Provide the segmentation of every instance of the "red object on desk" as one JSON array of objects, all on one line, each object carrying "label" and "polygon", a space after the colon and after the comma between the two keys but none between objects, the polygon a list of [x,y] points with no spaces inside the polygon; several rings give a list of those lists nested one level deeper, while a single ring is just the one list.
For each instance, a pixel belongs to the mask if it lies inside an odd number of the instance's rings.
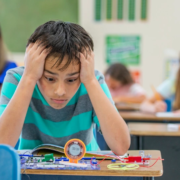
[{"label": "red object on desk", "polygon": [[124,158],[126,161],[126,163],[131,163],[140,162],[144,162],[148,160],[150,160],[150,158],[143,158],[140,156],[130,156],[126,158]]}]

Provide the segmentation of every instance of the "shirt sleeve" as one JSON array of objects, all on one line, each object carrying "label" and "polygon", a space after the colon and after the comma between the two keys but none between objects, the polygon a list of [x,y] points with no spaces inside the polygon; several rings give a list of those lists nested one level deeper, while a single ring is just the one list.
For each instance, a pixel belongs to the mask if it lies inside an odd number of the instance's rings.
[{"label": "shirt sleeve", "polygon": [[[103,74],[98,71],[95,71],[96,78],[98,81],[102,89],[108,98],[111,103],[113,104],[115,109],[117,110],[115,106],[115,104],[111,96],[110,92],[106,83],[105,84],[105,80]],[[98,130],[101,134],[100,125],[100,124],[97,116],[93,107],[93,120],[96,125],[97,125],[98,129]]]},{"label": "shirt sleeve", "polygon": [[17,74],[12,70],[8,70],[5,77],[4,82],[2,86],[1,92],[0,103],[0,116],[1,116],[7,106],[10,101],[10,100],[13,96],[16,90],[20,78],[18,74]]},{"label": "shirt sleeve", "polygon": [[157,88],[157,92],[162,95],[165,99],[169,98],[175,94],[175,77],[171,77],[166,80]]},{"label": "shirt sleeve", "polygon": [[145,91],[144,90],[139,84],[135,83],[131,86],[130,91],[130,95],[134,96],[145,95]]}]

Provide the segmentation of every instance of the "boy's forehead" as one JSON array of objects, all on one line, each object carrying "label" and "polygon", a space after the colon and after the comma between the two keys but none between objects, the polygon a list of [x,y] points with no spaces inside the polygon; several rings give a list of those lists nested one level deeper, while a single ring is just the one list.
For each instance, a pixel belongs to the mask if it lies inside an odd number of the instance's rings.
[{"label": "boy's forehead", "polygon": [[[60,61],[59,57],[58,57],[51,56],[47,58],[45,62],[45,69],[47,70],[56,71],[60,71],[60,69],[62,69],[66,64],[68,60],[68,58],[66,55],[60,65],[58,65],[58,61]],[[77,61],[76,59],[72,59],[70,64],[69,64],[67,68],[63,69],[62,71],[62,72],[64,71],[65,72],[69,71],[67,72],[79,71],[80,69],[80,65]]]}]

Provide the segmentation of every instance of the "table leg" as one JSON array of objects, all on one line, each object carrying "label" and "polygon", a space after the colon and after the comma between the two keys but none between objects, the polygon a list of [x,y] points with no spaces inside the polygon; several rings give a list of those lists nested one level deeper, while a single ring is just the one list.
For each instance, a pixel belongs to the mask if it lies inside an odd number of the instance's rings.
[{"label": "table leg", "polygon": [[142,136],[138,136],[138,149],[141,150],[143,149],[143,137]]},{"label": "table leg", "polygon": [[154,180],[154,177],[143,177],[143,180]]}]

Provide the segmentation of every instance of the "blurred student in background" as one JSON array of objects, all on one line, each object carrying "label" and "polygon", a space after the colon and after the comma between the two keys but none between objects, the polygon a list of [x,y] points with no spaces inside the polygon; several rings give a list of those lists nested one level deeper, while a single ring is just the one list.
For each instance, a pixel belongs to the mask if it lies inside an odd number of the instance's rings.
[{"label": "blurred student in background", "polygon": [[164,100],[168,100],[171,102],[170,105],[170,107],[172,103],[172,110],[176,112],[176,113],[180,113],[180,67],[179,69],[176,76],[172,76],[166,80],[158,87],[156,91],[152,97],[144,101],[141,106],[141,110],[145,112],[155,113],[158,112],[163,112],[167,111],[167,105],[164,101]]},{"label": "blurred student in background", "polygon": [[110,91],[112,96],[115,103],[121,102],[126,103],[141,103],[145,100],[146,96],[145,97],[145,92],[141,86],[139,84],[135,83],[130,73],[126,67],[123,64],[119,63],[115,63],[108,68],[105,73],[105,79]]},{"label": "blurred student in background", "polygon": [[0,90],[5,76],[6,75],[6,71],[9,69],[17,67],[17,66],[14,62],[8,61],[7,60],[7,56],[5,48],[3,41],[1,29],[0,27]]}]

